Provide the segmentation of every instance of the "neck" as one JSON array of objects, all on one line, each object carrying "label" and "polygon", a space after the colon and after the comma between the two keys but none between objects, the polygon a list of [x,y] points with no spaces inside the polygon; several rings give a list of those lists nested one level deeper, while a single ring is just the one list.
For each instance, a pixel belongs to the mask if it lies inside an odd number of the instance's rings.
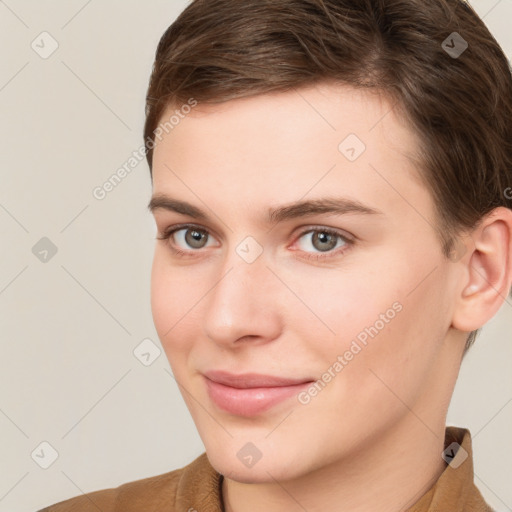
[{"label": "neck", "polygon": [[340,512],[390,512],[405,511],[415,503],[432,487],[446,467],[441,455],[444,448],[445,421],[434,427],[422,423],[417,416],[410,413],[403,418],[401,425],[395,425],[376,439],[367,441],[362,449],[346,458],[292,480],[274,481],[253,484],[241,483],[224,477],[222,485],[225,512],[254,512],[262,510],[269,512],[318,512],[328,510],[336,510]]}]

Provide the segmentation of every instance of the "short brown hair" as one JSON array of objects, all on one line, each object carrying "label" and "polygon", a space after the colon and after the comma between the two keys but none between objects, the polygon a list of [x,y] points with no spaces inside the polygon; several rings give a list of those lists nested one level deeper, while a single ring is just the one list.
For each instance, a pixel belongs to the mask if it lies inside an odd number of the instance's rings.
[{"label": "short brown hair", "polygon": [[[438,219],[437,228],[445,256],[453,254],[455,236],[461,231],[475,228],[482,217],[498,206],[512,207],[512,77],[510,65],[498,43],[472,8],[459,0],[230,0],[194,0],[166,31],[159,42],[146,100],[146,120],[144,131],[147,161],[152,175],[153,135],[167,106],[184,104],[192,98],[199,103],[220,103],[239,98],[293,89],[327,81],[380,90],[387,94],[421,140],[420,155],[422,176],[433,195]],[[455,46],[454,37],[469,44],[461,55],[450,55],[446,48]],[[473,331],[468,338],[465,354],[473,342],[478,331]]]}]

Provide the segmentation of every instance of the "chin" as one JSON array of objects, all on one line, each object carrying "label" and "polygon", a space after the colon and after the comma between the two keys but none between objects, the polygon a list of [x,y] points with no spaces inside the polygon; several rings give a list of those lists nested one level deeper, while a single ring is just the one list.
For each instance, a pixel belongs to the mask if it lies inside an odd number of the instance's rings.
[{"label": "chin", "polygon": [[250,467],[246,466],[243,461],[243,454],[239,460],[236,451],[232,456],[228,455],[229,451],[225,449],[207,450],[207,456],[211,464],[217,472],[232,480],[242,483],[275,483],[276,480],[281,481],[295,478],[300,476],[300,468],[294,457],[288,459],[285,453],[270,453],[266,456],[263,454],[259,460]]},{"label": "chin", "polygon": [[208,455],[211,465],[221,474],[225,477],[240,483],[250,484],[273,483],[277,480],[281,481],[292,476],[283,468],[276,468],[274,464],[269,464],[268,467],[260,466],[261,460],[254,468],[245,468],[239,463],[232,461],[227,461],[223,460],[219,463],[213,458]]}]

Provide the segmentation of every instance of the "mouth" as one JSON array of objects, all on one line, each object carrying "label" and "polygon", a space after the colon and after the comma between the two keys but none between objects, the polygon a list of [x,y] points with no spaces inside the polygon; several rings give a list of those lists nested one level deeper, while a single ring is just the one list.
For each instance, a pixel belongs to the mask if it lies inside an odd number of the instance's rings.
[{"label": "mouth", "polygon": [[274,376],[250,373],[236,375],[221,371],[212,371],[203,374],[210,399],[222,410],[238,416],[250,417],[264,412],[297,394],[309,386],[314,381],[310,379],[292,379]]}]

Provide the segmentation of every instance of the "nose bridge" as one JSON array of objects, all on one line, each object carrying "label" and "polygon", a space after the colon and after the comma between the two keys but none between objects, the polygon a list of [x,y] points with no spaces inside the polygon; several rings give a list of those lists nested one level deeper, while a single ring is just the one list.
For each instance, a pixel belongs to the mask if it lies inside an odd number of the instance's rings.
[{"label": "nose bridge", "polygon": [[269,303],[275,299],[275,294],[270,293],[271,281],[274,277],[266,265],[267,261],[264,255],[263,247],[250,236],[234,247],[230,248],[219,273],[219,277],[210,292],[205,313],[205,329],[208,337],[220,343],[231,343],[244,336],[258,336],[262,337],[271,336],[277,325],[275,314],[277,310]]},{"label": "nose bridge", "polygon": [[266,266],[267,262],[267,258],[265,257],[263,245],[258,242],[254,237],[248,236],[236,245],[228,247],[229,252],[226,256],[221,273],[222,278],[218,281],[217,292],[213,289],[213,293],[220,296],[225,295],[227,298],[246,297],[251,290],[253,299],[260,293],[267,284],[270,272]]}]

